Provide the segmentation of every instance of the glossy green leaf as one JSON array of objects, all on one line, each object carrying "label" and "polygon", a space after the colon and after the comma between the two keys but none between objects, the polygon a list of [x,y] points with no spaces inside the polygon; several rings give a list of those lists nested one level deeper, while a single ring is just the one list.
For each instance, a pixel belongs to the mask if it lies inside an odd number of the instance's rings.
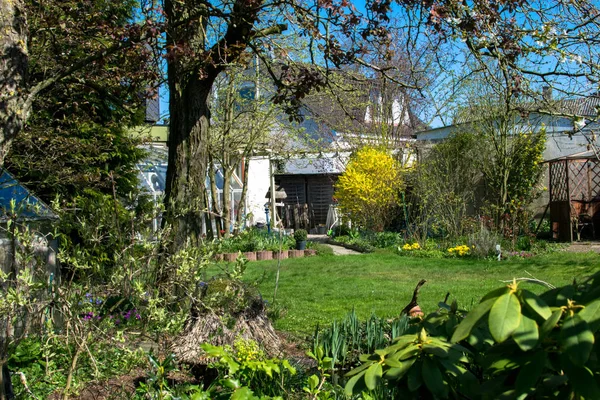
[{"label": "glossy green leaf", "polygon": [[596,332],[600,327],[600,299],[597,299],[586,305],[584,309],[578,313],[581,318],[586,321],[589,327],[592,332]]},{"label": "glossy green leaf", "polygon": [[594,336],[585,320],[582,319],[579,315],[575,314],[575,315],[568,317],[563,324],[560,334],[560,339],[562,350],[576,366],[582,366],[587,362],[594,344]]},{"label": "glossy green leaf", "polygon": [[543,340],[556,326],[562,316],[563,311],[561,310],[563,309],[558,309],[552,313],[551,317],[546,320],[542,325],[540,328],[540,334],[539,332],[540,340]]},{"label": "glossy green leaf", "polygon": [[539,337],[539,331],[537,323],[533,320],[523,315],[522,314],[521,322],[518,328],[513,332],[512,336],[515,341],[521,350],[526,351],[533,349],[537,345]]},{"label": "glossy green leaf", "polygon": [[486,300],[481,303],[468,313],[467,315],[460,323],[457,327],[452,336],[451,341],[455,343],[465,339],[468,337],[471,331],[475,326],[489,311],[493,305],[497,298],[493,297]]},{"label": "glossy green leaf", "polygon": [[402,366],[399,368],[392,368],[388,369],[384,375],[385,375],[386,379],[391,380],[398,380],[400,379],[406,374],[417,359],[416,358],[412,358],[402,362]]},{"label": "glossy green leaf", "polygon": [[545,351],[539,351],[532,356],[532,358],[520,369],[515,386],[518,394],[528,393],[536,384],[542,375],[543,372],[546,365],[547,357]]},{"label": "glossy green leaf", "polygon": [[362,362],[376,361],[380,359],[380,357],[376,355],[372,354],[362,354],[359,356],[359,360]]},{"label": "glossy green leaf", "polygon": [[518,328],[521,322],[521,307],[517,297],[512,293],[507,293],[497,298],[490,310],[489,317],[489,328],[493,338],[500,344],[510,337],[513,332]]},{"label": "glossy green leaf", "polygon": [[258,399],[248,387],[241,387],[234,392],[231,397],[231,400],[251,400]]},{"label": "glossy green leaf", "polygon": [[414,392],[420,388],[423,383],[421,373],[421,367],[422,361],[415,363],[412,368],[409,369],[407,376],[407,386],[410,391]]},{"label": "glossy green leaf", "polygon": [[374,390],[377,386],[383,374],[382,367],[380,363],[375,363],[369,367],[366,371],[365,376],[365,384],[369,390]]},{"label": "glossy green leaf", "polygon": [[558,293],[556,297],[556,305],[559,306],[565,306],[568,304],[568,300],[572,300],[574,298],[576,290],[574,286],[572,285],[568,285],[561,289]]},{"label": "glossy green leaf", "polygon": [[398,354],[398,359],[402,361],[413,357],[419,353],[420,351],[419,347],[415,344],[412,344],[406,348],[396,354]]},{"label": "glossy green leaf", "polygon": [[567,375],[569,379],[569,383],[572,389],[577,393],[581,395],[586,399],[600,399],[600,388],[590,368],[577,366],[572,363],[569,357],[563,354],[561,357],[561,367]]},{"label": "glossy green leaf", "polygon": [[434,345],[426,344],[422,346],[425,353],[432,354],[438,357],[443,358],[447,358],[449,355],[448,349],[440,346]]},{"label": "glossy green leaf", "polygon": [[390,358],[386,358],[384,362],[386,366],[388,366],[392,368],[401,368],[403,367],[403,363],[400,361],[396,359]]},{"label": "glossy green leaf", "polygon": [[480,303],[482,303],[487,300],[491,299],[495,299],[507,293],[508,293],[509,289],[507,285],[503,287],[499,288],[487,293],[482,299]]},{"label": "glossy green leaf", "polygon": [[443,376],[440,370],[434,361],[428,358],[424,358],[422,366],[422,378],[426,386],[429,390],[433,394],[438,397],[447,398],[448,394],[448,388],[443,380]]},{"label": "glossy green leaf", "polygon": [[526,306],[546,321],[552,314],[552,313],[546,302],[536,295],[528,290],[523,289],[519,292]]},{"label": "glossy green leaf", "polygon": [[231,389],[237,389],[241,387],[239,380],[230,378],[228,379],[224,379],[220,381],[223,386],[228,388]]},{"label": "glossy green leaf", "polygon": [[[354,392],[355,388],[362,386],[363,385],[358,384],[362,379],[365,374],[366,371],[361,371],[361,372],[357,374],[350,379],[348,381],[344,389],[345,393],[349,396],[352,396],[353,392]],[[359,391],[358,389],[357,392]]]},{"label": "glossy green leaf", "polygon": [[373,361],[372,361],[365,363],[358,367],[353,369],[344,375],[347,377],[352,376],[353,376],[359,373],[360,372],[365,370],[370,367],[373,363]]}]

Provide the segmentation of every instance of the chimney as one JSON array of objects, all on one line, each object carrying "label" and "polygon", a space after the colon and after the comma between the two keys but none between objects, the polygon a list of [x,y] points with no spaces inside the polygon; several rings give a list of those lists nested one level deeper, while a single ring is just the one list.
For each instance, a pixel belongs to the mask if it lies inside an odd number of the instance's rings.
[{"label": "chimney", "polygon": [[551,102],[552,100],[553,95],[552,94],[552,87],[548,86],[543,86],[542,89],[542,98],[547,102]]}]

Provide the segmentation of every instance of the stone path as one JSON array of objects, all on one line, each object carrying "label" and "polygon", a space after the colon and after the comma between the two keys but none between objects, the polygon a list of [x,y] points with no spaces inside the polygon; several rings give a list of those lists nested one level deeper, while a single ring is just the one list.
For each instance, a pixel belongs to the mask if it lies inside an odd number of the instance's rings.
[{"label": "stone path", "polygon": [[326,242],[328,238],[327,235],[308,234],[308,240],[324,244],[328,246],[333,249],[334,255],[357,255],[362,253],[340,246],[330,244]]},{"label": "stone path", "polygon": [[567,249],[567,251],[574,252],[589,252],[594,251],[592,252],[600,253],[600,242],[598,241],[593,241],[589,242],[575,242],[571,243]]}]

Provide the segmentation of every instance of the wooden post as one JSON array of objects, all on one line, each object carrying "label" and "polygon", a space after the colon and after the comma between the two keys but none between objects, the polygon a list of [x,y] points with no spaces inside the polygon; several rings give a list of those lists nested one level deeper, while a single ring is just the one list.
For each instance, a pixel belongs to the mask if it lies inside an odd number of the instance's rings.
[{"label": "wooden post", "polygon": [[566,185],[567,199],[569,210],[568,226],[570,241],[571,243],[573,240],[572,221],[571,206],[571,199],[569,171],[569,166],[568,161],[569,160],[565,159],[565,169]]}]

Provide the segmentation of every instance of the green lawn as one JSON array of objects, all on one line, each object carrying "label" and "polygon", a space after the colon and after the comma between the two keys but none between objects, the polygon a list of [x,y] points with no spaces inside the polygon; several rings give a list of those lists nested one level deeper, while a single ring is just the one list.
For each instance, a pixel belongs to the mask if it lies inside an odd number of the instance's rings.
[{"label": "green lawn", "polygon": [[[322,324],[341,317],[354,307],[361,318],[373,312],[386,317],[397,315],[410,300],[415,285],[421,278],[429,281],[421,290],[419,302],[425,313],[435,310],[438,302],[442,300],[447,292],[451,292],[451,299],[456,298],[461,307],[470,308],[472,303],[477,301],[489,290],[502,285],[501,280],[527,276],[526,271],[537,278],[558,286],[572,282],[573,278],[583,278],[600,269],[600,255],[588,253],[580,254],[563,252],[512,261],[488,261],[465,259],[428,259],[404,257],[385,252],[347,256],[327,256],[282,260],[277,302],[285,307],[286,314],[274,324],[277,329],[300,335],[311,333],[318,321]],[[259,287],[265,300],[272,301],[277,261],[265,261],[248,263],[245,279],[259,282]],[[536,291],[542,291],[540,286],[530,285]]]}]

